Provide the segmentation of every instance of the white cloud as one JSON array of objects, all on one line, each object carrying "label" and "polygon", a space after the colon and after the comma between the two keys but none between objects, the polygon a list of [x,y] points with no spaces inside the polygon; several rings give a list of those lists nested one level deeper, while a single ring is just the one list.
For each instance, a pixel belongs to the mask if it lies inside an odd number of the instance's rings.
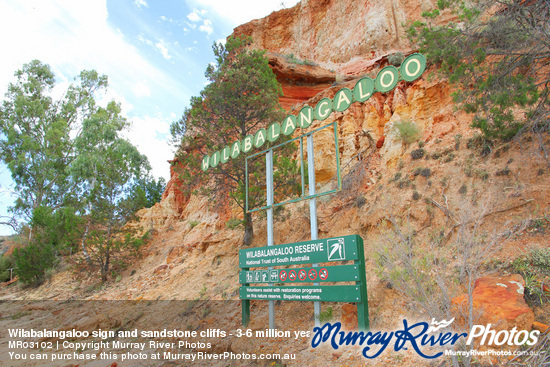
[{"label": "white cloud", "polygon": [[197,10],[195,9],[192,13],[188,14],[187,17],[191,22],[199,22],[201,20],[201,16],[199,15]]},{"label": "white cloud", "polygon": [[155,43],[152,41],[144,37],[143,34],[139,34],[137,38],[139,41],[148,45],[160,52],[164,59],[168,60],[172,58],[172,57],[169,53],[168,48],[165,41],[161,39],[160,39]]},{"label": "white cloud", "polygon": [[139,151],[147,156],[152,168],[152,172],[155,177],[164,177],[168,182],[169,176],[169,171],[167,161],[173,157],[173,153],[171,145],[167,143],[170,133],[170,124],[173,119],[168,119],[161,116],[135,116],[130,118],[132,125],[131,129],[126,134],[127,138],[138,147]]},{"label": "white cloud", "polygon": [[150,97],[151,95],[150,89],[148,87],[144,82],[140,81],[137,81],[139,82],[135,83],[133,90],[136,97]]},{"label": "white cloud", "polygon": [[169,55],[168,50],[165,44],[164,40],[159,40],[155,45],[155,46],[160,52],[164,58],[168,60],[172,58],[172,57],[173,56]]},{"label": "white cloud", "polygon": [[269,15],[271,12],[283,9],[282,2],[285,8],[293,7],[300,0],[264,0],[260,1],[254,0],[234,0],[230,1],[224,0],[187,0],[187,2],[190,6],[200,8],[205,8],[212,14],[216,14],[223,19],[227,19],[235,26],[248,22],[254,19],[258,19]]},{"label": "white cloud", "polygon": [[138,8],[143,7],[148,7],[148,5],[146,1],[144,0],[134,0],[134,3]]},{"label": "white cloud", "polygon": [[153,42],[151,40],[147,39],[142,35],[144,34],[139,34],[137,38],[139,41],[144,43],[150,46],[154,46]]},{"label": "white cloud", "polygon": [[209,35],[213,33],[213,30],[212,23],[209,19],[205,19],[202,25],[200,27],[199,25],[199,30],[208,34]]},{"label": "white cloud", "polygon": [[[207,12],[205,9],[199,10],[195,8],[192,12],[187,15],[187,17],[191,23],[187,22],[186,21],[186,25],[192,29],[196,29],[198,23],[203,23],[198,26],[199,31],[207,33],[208,35],[212,34],[214,30],[213,31],[212,21],[203,17]],[[187,30],[184,26],[184,31],[188,31]]]}]

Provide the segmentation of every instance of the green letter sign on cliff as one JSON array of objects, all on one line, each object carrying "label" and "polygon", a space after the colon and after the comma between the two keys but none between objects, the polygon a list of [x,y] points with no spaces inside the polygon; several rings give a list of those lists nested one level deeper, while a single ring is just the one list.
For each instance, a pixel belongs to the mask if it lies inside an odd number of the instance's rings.
[{"label": "green letter sign on cliff", "polygon": [[395,88],[398,82],[402,80],[411,82],[419,78],[426,69],[426,58],[421,54],[412,54],[405,59],[400,67],[387,66],[382,69],[374,80],[369,77],[361,78],[355,85],[353,89],[343,88],[335,94],[334,99],[322,98],[314,108],[306,106],[301,109],[297,116],[289,115],[283,119],[282,123],[274,122],[266,129],[259,129],[255,135],[248,135],[242,141],[235,141],[231,146],[227,146],[222,150],[216,152],[209,156],[205,156],[201,165],[203,171],[207,171],[211,167],[215,167],[237,157],[240,152],[247,153],[254,147],[261,148],[266,141],[275,142],[281,135],[290,136],[297,127],[308,128],[314,120],[325,120],[333,111],[342,112],[348,109],[353,102],[366,102],[375,92],[387,92]]}]

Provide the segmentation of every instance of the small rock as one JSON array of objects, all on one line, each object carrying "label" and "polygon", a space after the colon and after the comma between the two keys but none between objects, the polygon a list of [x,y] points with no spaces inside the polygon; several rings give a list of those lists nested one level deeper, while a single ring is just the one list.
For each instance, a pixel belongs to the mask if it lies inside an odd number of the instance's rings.
[{"label": "small rock", "polygon": [[158,274],[168,268],[168,266],[169,265],[165,264],[163,265],[162,265],[156,268],[153,273],[156,274]]}]

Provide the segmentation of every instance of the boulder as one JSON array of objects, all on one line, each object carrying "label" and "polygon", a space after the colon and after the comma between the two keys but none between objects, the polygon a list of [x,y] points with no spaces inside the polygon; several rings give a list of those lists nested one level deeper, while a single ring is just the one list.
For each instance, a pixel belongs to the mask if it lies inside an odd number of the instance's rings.
[{"label": "boulder", "polygon": [[[519,330],[530,330],[534,321],[534,314],[524,300],[524,294],[525,280],[518,274],[502,277],[483,277],[479,278],[475,281],[473,294],[473,305],[475,314],[480,316],[474,320],[474,324],[481,325],[491,324],[491,329],[496,331],[505,330],[511,330],[515,327]],[[467,315],[468,307],[468,298],[467,293],[452,299],[452,307],[458,322],[465,324],[464,319]]]}]

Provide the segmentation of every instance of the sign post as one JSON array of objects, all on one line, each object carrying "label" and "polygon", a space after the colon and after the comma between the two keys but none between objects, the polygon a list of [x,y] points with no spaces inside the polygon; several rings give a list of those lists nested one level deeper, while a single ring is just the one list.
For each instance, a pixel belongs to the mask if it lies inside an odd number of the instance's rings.
[{"label": "sign post", "polygon": [[[315,198],[316,191],[315,166],[313,140],[313,134],[309,134],[307,137],[307,148],[308,166],[309,194],[312,198],[309,199],[310,213],[310,220],[311,240],[316,240],[318,237],[318,228],[317,215],[316,196]],[[315,326],[320,326],[320,315],[321,309],[320,302],[314,302],[314,312]],[[313,264],[314,268],[319,264]],[[317,285],[320,283],[316,283],[313,285]]]},{"label": "sign post", "polygon": [[[274,246],[273,211],[273,199],[274,194],[273,179],[273,151],[271,148],[266,155],[266,178],[267,200],[267,206],[269,207],[267,210],[267,246]],[[274,302],[272,299],[269,303],[269,329],[275,329],[274,318]],[[269,267],[270,271],[274,267]],[[270,285],[274,285],[271,282]]]}]

